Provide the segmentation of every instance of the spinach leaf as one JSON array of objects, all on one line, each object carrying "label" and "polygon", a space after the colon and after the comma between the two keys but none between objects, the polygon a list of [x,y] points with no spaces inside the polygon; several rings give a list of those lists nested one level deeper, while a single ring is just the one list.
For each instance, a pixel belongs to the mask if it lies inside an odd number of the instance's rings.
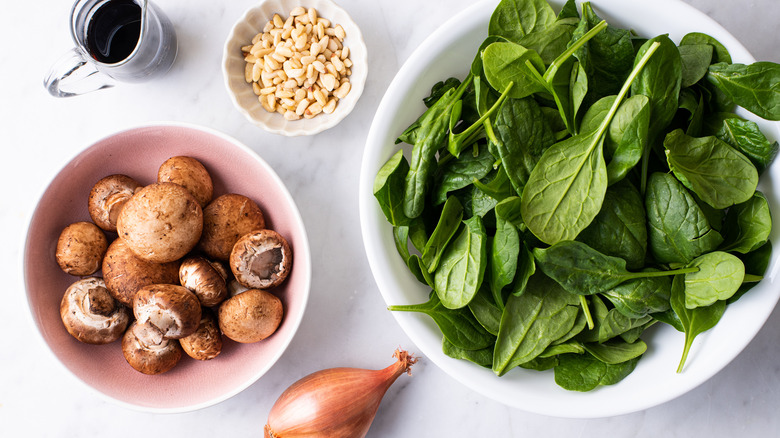
[{"label": "spinach leaf", "polygon": [[613,365],[625,362],[629,360],[637,358],[644,354],[647,349],[647,345],[641,340],[632,343],[628,343],[624,341],[614,340],[601,343],[589,343],[583,344],[584,349],[594,357],[604,363]]},{"label": "spinach leaf", "polygon": [[756,123],[735,116],[723,119],[719,130],[714,134],[720,139],[744,154],[756,167],[760,174],[768,167],[778,152],[778,142],[770,142],[762,132]]},{"label": "spinach leaf", "polygon": [[531,33],[548,27],[555,21],[556,16],[551,6],[544,0],[502,0],[497,6],[491,16],[488,27],[489,35],[501,36],[511,41],[519,42],[522,37]]},{"label": "spinach leaf", "polygon": [[[608,25],[604,30],[594,37],[574,53],[586,74],[588,85],[588,97],[586,101],[588,105],[606,96],[617,94],[621,85],[627,78],[633,67],[635,54],[630,31]],[[578,27],[572,39],[572,44],[578,40],[589,30],[595,27],[602,19],[595,12],[588,1],[582,4],[582,16]]]},{"label": "spinach leaf", "polygon": [[695,45],[706,44],[713,47],[712,58],[711,63],[717,63],[723,62],[731,64],[732,60],[728,51],[718,40],[707,34],[697,32],[693,32],[685,35],[680,42],[680,46],[687,45]]},{"label": "spinach leaf", "polygon": [[725,251],[733,251],[745,254],[755,250],[767,242],[772,226],[772,219],[768,202],[762,193],[757,191],[748,201],[734,206],[729,209],[726,215],[724,230],[724,242],[720,250]]},{"label": "spinach leaf", "polygon": [[467,350],[477,350],[492,346],[496,338],[485,330],[475,319],[468,309],[449,309],[444,307],[436,294],[432,293],[429,300],[425,303],[409,305],[394,305],[387,307],[390,311],[420,312],[431,317],[437,325],[446,339],[455,346]]},{"label": "spinach leaf", "polygon": [[522,244],[518,230],[507,218],[501,216],[499,209],[496,209],[496,231],[491,243],[490,258],[490,288],[494,297],[501,297],[503,288],[511,283],[515,276]]},{"label": "spinach leaf", "polygon": [[486,368],[491,368],[493,359],[493,349],[491,345],[482,349],[474,350],[469,350],[457,347],[454,345],[445,337],[442,342],[442,350],[445,355],[457,359],[466,360]]},{"label": "spinach leaf", "polygon": [[463,154],[457,159],[452,158],[447,160],[440,159],[435,181],[432,197],[432,201],[433,205],[439,205],[446,201],[448,193],[461,189],[470,185],[474,179],[481,179],[488,175],[492,168],[495,159],[486,147],[480,147],[477,154]]},{"label": "spinach leaf", "polygon": [[622,180],[636,165],[641,159],[644,151],[647,146],[650,117],[650,110],[649,99],[641,94],[629,98],[620,106],[613,120],[610,124],[608,133],[605,139],[605,155],[608,160],[607,168],[608,184],[612,185]]},{"label": "spinach leaf", "polygon": [[672,308],[679,319],[685,334],[685,341],[682,356],[676,372],[681,373],[694,339],[700,334],[714,327],[720,319],[725,311],[726,307],[726,301],[717,301],[711,305],[706,307],[697,307],[693,309],[687,308],[685,304],[685,289],[684,276],[680,275],[674,277],[672,284],[672,290],[670,302]]},{"label": "spinach leaf", "polygon": [[434,283],[432,275],[428,272],[427,268],[421,258],[416,254],[411,254],[406,260],[406,264],[410,271],[415,277],[419,281],[429,287],[434,288]]},{"label": "spinach leaf", "polygon": [[529,280],[536,271],[535,259],[534,259],[533,254],[526,244],[523,244],[521,248],[515,277],[510,287],[511,293],[517,296],[521,295],[525,290]]},{"label": "spinach leaf", "polygon": [[712,60],[714,47],[709,44],[690,44],[688,45],[681,45],[678,47],[681,58],[681,88],[689,87],[693,85],[703,78],[708,73],[708,68]]},{"label": "spinach leaf", "polygon": [[653,319],[649,316],[638,318],[627,317],[615,308],[609,309],[599,295],[588,296],[590,305],[594,326],[583,331],[576,336],[577,341],[587,343],[591,343],[595,342],[600,343],[604,342],[643,326]]},{"label": "spinach leaf", "polygon": [[590,224],[601,208],[607,185],[606,167],[602,153],[604,138],[609,125],[633,80],[643,69],[659,45],[653,45],[645,53],[632,72],[610,110],[597,130],[574,136],[553,145],[545,151],[531,174],[522,194],[521,202],[521,210],[525,223],[537,238],[549,245],[560,241],[573,239]]},{"label": "spinach leaf", "polygon": [[627,181],[623,181],[609,188],[606,192],[602,208],[591,224],[578,235],[577,239],[598,251],[608,255],[623,258],[626,262],[626,266],[630,269],[638,269],[644,266],[647,249],[647,227],[643,200],[637,189]]},{"label": "spinach leaf", "polygon": [[646,277],[656,277],[696,271],[699,268],[688,268],[666,271],[652,271],[630,272],[626,269],[626,261],[620,258],[604,255],[581,242],[573,241],[562,241],[546,249],[536,248],[532,251],[537,264],[544,273],[561,285],[564,289],[573,294],[584,295],[592,295],[609,290],[622,283],[629,280]]},{"label": "spinach leaf", "polygon": [[433,273],[436,269],[447,245],[460,226],[463,215],[463,207],[455,196],[450,196],[447,200],[443,208],[437,225],[427,242],[422,253],[421,258],[429,273]]},{"label": "spinach leaf", "polygon": [[579,15],[576,4],[574,0],[568,0],[563,6],[557,17],[557,20],[560,20],[568,18],[575,18],[579,19]]},{"label": "spinach leaf", "polygon": [[630,318],[642,318],[652,313],[664,312],[670,309],[669,301],[671,290],[671,279],[668,277],[651,277],[649,278],[641,278],[627,281],[616,286],[602,293],[602,295],[612,303],[617,311]]},{"label": "spinach leaf", "polygon": [[464,221],[460,232],[446,248],[439,265],[434,274],[435,289],[444,306],[451,309],[464,308],[471,300],[477,292],[482,282],[487,264],[487,238],[484,226],[478,215]]},{"label": "spinach leaf", "polygon": [[698,257],[687,266],[699,268],[699,271],[684,274],[684,282],[685,308],[690,309],[709,306],[717,301],[729,299],[736,292],[742,284],[745,277],[745,267],[741,260],[735,256],[725,252],[715,251]]},{"label": "spinach leaf", "polygon": [[577,299],[544,276],[536,275],[531,279],[525,292],[519,296],[510,295],[503,313],[494,352],[493,371],[500,376],[516,366],[534,359],[540,354],[554,341],[569,332],[576,320],[579,311]]},{"label": "spinach leaf", "polygon": [[719,63],[711,65],[706,76],[707,80],[728,96],[733,102],[764,119],[776,121],[780,119],[780,65],[772,62],[756,62],[750,65]]},{"label": "spinach leaf", "polygon": [[690,137],[678,129],[666,135],[664,142],[669,167],[680,182],[694,192],[705,202],[719,210],[748,200],[756,190],[759,176],[754,165],[742,154],[727,144],[713,136],[700,138]]},{"label": "spinach leaf", "polygon": [[558,356],[558,364],[555,368],[554,377],[556,383],[564,389],[584,392],[592,390],[601,385],[612,385],[622,380],[634,370],[639,358],[632,359],[618,364],[607,364],[589,354],[566,354]]},{"label": "spinach leaf", "polygon": [[393,236],[395,245],[398,252],[402,259],[406,261],[410,257],[410,253],[408,248],[409,226],[394,226],[393,229]]},{"label": "spinach leaf", "polygon": [[396,143],[403,141],[413,145],[411,156],[410,168],[405,178],[404,195],[404,212],[408,218],[418,217],[423,211],[431,174],[436,166],[435,156],[438,150],[443,146],[447,136],[450,118],[453,108],[460,99],[470,79],[461,84],[458,89],[450,89],[413,124],[400,136]]},{"label": "spinach leaf", "polygon": [[554,134],[546,122],[539,106],[531,97],[521,99],[508,99],[498,113],[495,122],[495,134],[501,140],[497,145],[499,157],[516,192],[521,194],[529,176],[544,151],[555,142]]},{"label": "spinach leaf", "polygon": [[549,65],[568,48],[567,46],[571,39],[579,18],[565,18],[563,19],[558,19],[547,27],[528,34],[523,37],[517,42],[522,46],[532,50],[539,54],[545,65]]},{"label": "spinach leaf", "polygon": [[433,85],[429,95],[425,98],[423,100],[424,105],[428,108],[432,106],[451,89],[457,89],[461,84],[460,80],[454,77],[450,77],[444,81],[440,81]]},{"label": "spinach leaf", "polygon": [[648,225],[648,240],[650,252],[658,263],[688,263],[701,254],[715,250],[723,240],[722,236],[711,227],[707,218],[694,199],[673,175],[661,173],[655,173],[650,176],[645,202]]},{"label": "spinach leaf", "polygon": [[403,150],[399,150],[381,167],[375,178],[373,188],[373,193],[389,223],[394,226],[403,226],[408,224],[409,220],[404,213],[404,183],[409,167],[408,163],[403,154]]},{"label": "spinach leaf", "polygon": [[[764,245],[753,251],[740,257],[745,266],[746,275],[752,275],[762,277],[768,268],[772,253],[772,246],[771,241],[767,241]],[[726,303],[730,303],[734,302],[756,285],[756,282],[744,282],[739,289]]]},{"label": "spinach leaf", "polygon": [[494,42],[484,50],[482,59],[485,76],[492,87],[502,93],[511,87],[509,97],[519,99],[538,93],[547,92],[547,87],[539,72],[545,72],[545,64],[541,57],[534,51],[512,42]]},{"label": "spinach leaf", "polygon": [[645,42],[641,47],[637,55],[637,60],[655,43],[659,44],[656,52],[632,84],[631,89],[632,95],[646,95],[649,99],[651,115],[649,129],[649,134],[651,142],[661,134],[673,119],[678,107],[678,98],[681,86],[681,60],[678,48],[667,35],[660,35]]},{"label": "spinach leaf", "polygon": [[478,322],[490,333],[494,335],[498,334],[502,313],[502,309],[497,306],[492,300],[489,292],[486,287],[481,287],[479,291],[469,303],[468,307]]}]

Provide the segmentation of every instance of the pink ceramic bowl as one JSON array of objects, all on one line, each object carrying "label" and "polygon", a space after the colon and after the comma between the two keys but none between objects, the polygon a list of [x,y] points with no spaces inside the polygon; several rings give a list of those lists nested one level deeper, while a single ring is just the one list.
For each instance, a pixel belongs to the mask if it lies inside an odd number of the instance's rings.
[{"label": "pink ceramic bowl", "polygon": [[[105,397],[129,407],[156,412],[182,412],[202,408],[222,401],[245,389],[270,369],[289,344],[301,322],[309,295],[311,272],[310,252],[305,228],[294,201],[282,182],[269,165],[247,147],[233,139],[214,131],[187,125],[176,124],[141,127],[117,133],[91,145],[73,159],[56,175],[43,194],[31,218],[24,248],[23,262],[28,301],[33,320],[54,356],[76,377]],[[144,184],[154,183],[160,163],[175,155],[188,155],[200,160],[212,174],[215,196],[229,192],[242,194],[256,201],[265,213],[268,226],[286,237],[293,251],[293,266],[290,276],[281,286],[272,290],[283,301],[285,313],[281,326],[270,338],[255,344],[239,344],[225,339],[222,354],[210,361],[197,361],[185,356],[173,370],[157,376],[144,375],[131,368],[124,359],[119,342],[100,346],[83,344],[68,334],[60,320],[59,305],[66,288],[77,279],[61,271],[54,258],[56,242],[61,230],[70,223],[90,219],[87,210],[87,198],[92,185],[105,175],[123,172]]]}]

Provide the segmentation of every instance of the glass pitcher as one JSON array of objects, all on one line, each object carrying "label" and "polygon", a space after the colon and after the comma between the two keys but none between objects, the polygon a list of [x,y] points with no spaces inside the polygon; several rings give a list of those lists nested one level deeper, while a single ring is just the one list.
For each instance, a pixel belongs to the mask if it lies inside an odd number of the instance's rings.
[{"label": "glass pitcher", "polygon": [[45,88],[55,97],[69,97],[113,86],[118,82],[142,82],[150,80],[167,72],[175,60],[178,47],[174,28],[170,20],[158,7],[147,0],[77,0],[72,8],[70,20],[70,28],[75,47],[62,56],[52,67],[44,81]]}]

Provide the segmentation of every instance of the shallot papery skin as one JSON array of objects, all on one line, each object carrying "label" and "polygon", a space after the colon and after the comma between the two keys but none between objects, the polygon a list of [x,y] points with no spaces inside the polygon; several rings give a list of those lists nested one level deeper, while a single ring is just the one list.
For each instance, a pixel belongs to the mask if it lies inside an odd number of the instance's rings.
[{"label": "shallot papery skin", "polygon": [[404,350],[396,350],[393,356],[398,359],[395,363],[382,370],[371,370],[355,368],[332,368],[313,373],[297,381],[284,391],[271,409],[265,429],[265,438],[331,437],[348,438],[362,438],[367,434],[382,399],[387,390],[402,373],[411,374],[411,366],[418,360]]}]

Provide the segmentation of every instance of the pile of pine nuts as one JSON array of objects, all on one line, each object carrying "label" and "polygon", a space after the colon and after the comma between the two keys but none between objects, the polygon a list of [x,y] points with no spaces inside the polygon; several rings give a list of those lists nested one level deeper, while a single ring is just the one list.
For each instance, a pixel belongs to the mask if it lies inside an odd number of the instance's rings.
[{"label": "pile of pine nuts", "polygon": [[340,24],[331,27],[331,21],[318,16],[316,9],[299,7],[293,9],[285,21],[278,13],[265,25],[264,30],[253,38],[252,43],[241,48],[245,61],[245,80],[250,83],[263,108],[270,112],[278,112],[289,120],[314,117],[322,113],[331,114],[335,109],[339,100],[344,98],[351,89],[350,77],[352,64],[348,47],[342,46],[346,33]]}]

